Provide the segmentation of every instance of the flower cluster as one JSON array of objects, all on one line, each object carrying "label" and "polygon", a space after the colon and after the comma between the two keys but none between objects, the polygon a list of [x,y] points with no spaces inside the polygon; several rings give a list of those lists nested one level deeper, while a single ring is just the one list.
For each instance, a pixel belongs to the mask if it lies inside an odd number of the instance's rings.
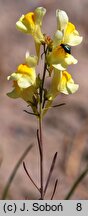
[{"label": "flower cluster", "polygon": [[[70,22],[68,17],[65,11],[56,9],[57,29],[55,33],[52,38],[42,33],[42,28],[41,30],[43,18],[46,12],[46,9],[42,7],[37,7],[34,12],[30,12],[22,16],[16,24],[17,29],[27,34],[31,34],[35,42],[36,56],[31,56],[27,51],[24,63],[19,65],[16,71],[9,76],[8,75],[8,80],[13,80],[13,86],[14,88],[12,92],[8,93],[8,96],[12,98],[21,98],[27,102],[32,108],[34,113],[38,115],[38,104],[40,104],[42,99],[42,104],[43,104],[42,108],[48,110],[48,108],[53,101],[56,96],[61,93],[66,94],[71,94],[77,91],[78,87],[78,84],[75,84],[71,76],[67,71],[68,66],[72,64],[76,64],[78,60],[74,58],[71,53],[71,47],[77,45],[81,43],[83,38],[79,34],[74,25]],[[40,58],[44,55],[45,57],[44,69],[43,76],[41,73],[37,74],[36,69],[37,63],[38,65]],[[48,89],[44,88],[44,84],[45,78],[47,72],[50,79],[50,88]],[[44,48],[44,52],[40,57],[40,48],[42,45]]]}]

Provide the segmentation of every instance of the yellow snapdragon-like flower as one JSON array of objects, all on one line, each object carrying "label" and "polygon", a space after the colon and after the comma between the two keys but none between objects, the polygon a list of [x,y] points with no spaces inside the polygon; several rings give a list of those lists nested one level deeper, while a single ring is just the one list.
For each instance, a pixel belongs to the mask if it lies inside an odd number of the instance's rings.
[{"label": "yellow snapdragon-like flower", "polygon": [[13,80],[13,90],[10,92],[6,94],[11,98],[15,99],[20,98],[22,99],[30,105],[33,110],[34,113],[37,114],[38,114],[37,109],[36,103],[37,101],[37,90],[36,79],[35,70],[32,68],[30,68],[26,65],[22,65],[22,64],[18,66],[17,72],[14,73],[10,76],[8,76],[8,80]]},{"label": "yellow snapdragon-like flower", "polygon": [[58,29],[55,34],[53,39],[52,48],[52,52],[49,52],[47,56],[47,62],[49,66],[53,66],[55,68],[59,70],[66,70],[67,66],[71,64],[76,64],[77,62],[77,61],[71,54],[71,46],[75,46],[81,43],[83,38],[80,36],[79,35],[78,31],[76,30],[74,25],[70,22],[69,21],[68,17],[65,11],[59,10],[56,11],[57,23],[57,29]]},{"label": "yellow snapdragon-like flower", "polygon": [[53,79],[52,77],[52,79],[50,88],[48,92],[47,93],[47,102],[45,107],[43,111],[43,116],[45,115],[49,108],[51,108],[52,103],[55,97],[57,96],[61,93],[62,93],[66,95],[72,94],[74,93],[78,90],[79,86],[79,85],[74,83],[74,81],[71,76],[67,71],[60,71],[56,69],[54,69]]},{"label": "yellow snapdragon-like flower", "polygon": [[[61,10],[58,10],[57,8],[56,12],[57,24],[57,29],[58,29],[54,37],[54,39],[56,38],[58,44],[68,44],[70,46],[75,46],[81,43],[83,38],[84,37],[79,36],[79,34],[74,25],[70,22],[69,23],[69,19],[65,11]],[[56,40],[55,43],[56,45]]]},{"label": "yellow snapdragon-like flower", "polygon": [[31,101],[32,103],[33,99],[33,96],[36,90],[36,76],[35,67],[37,64],[38,58],[35,56],[30,56],[29,52],[27,51],[26,53],[25,64],[20,64],[17,68],[16,72],[12,73],[11,75],[7,77],[8,80],[12,80],[13,82],[13,88],[15,89],[11,90],[13,91],[7,94],[7,95],[12,98],[21,98],[25,100],[26,102]]},{"label": "yellow snapdragon-like flower", "polygon": [[17,71],[13,73],[9,76],[8,75],[8,80],[12,80],[17,82],[17,83],[20,88],[27,88],[34,84],[36,79],[36,77],[35,68],[32,68],[28,66],[25,64],[20,64],[17,69]]},{"label": "yellow snapdragon-like flower", "polygon": [[58,46],[51,51],[53,52],[49,52],[49,53],[46,58],[47,60],[47,62],[49,66],[53,66],[53,68],[55,68],[59,70],[64,70],[66,69],[68,65],[75,64],[77,63],[77,59],[76,59],[70,54],[66,52],[65,51],[60,45]]},{"label": "yellow snapdragon-like flower", "polygon": [[61,93],[66,94],[66,95],[75,93],[78,89],[79,87],[79,85],[74,83],[74,80],[73,80],[71,75],[66,71],[60,71],[56,69],[54,69],[53,77],[52,80],[51,84],[50,89],[48,92],[48,100],[52,101],[57,95]]},{"label": "yellow snapdragon-like flower", "polygon": [[6,94],[9,96],[9,97],[14,99],[21,98],[25,101],[30,104],[30,101],[32,104],[33,100],[33,96],[35,91],[35,86],[33,86],[33,85],[27,88],[21,88],[19,87],[17,82],[15,81],[13,81],[13,87],[14,89],[10,92]]},{"label": "yellow snapdragon-like flower", "polygon": [[54,74],[53,76],[50,90],[52,97],[54,97],[58,95],[59,93],[68,94],[66,95],[74,93],[78,90],[79,86],[79,85],[74,83],[74,81],[71,76],[67,71],[59,71],[56,69],[54,70]]},{"label": "yellow snapdragon-like flower", "polygon": [[39,8],[36,8],[34,12],[30,12],[26,14],[21,16],[19,20],[20,21],[17,21],[16,25],[17,29],[18,29],[23,32],[29,34],[31,34],[34,38],[34,40],[35,42],[37,55],[39,56],[40,45],[43,41],[44,43],[44,38],[43,34],[41,30],[42,22],[44,16],[46,12],[46,9],[42,7],[37,7]]}]

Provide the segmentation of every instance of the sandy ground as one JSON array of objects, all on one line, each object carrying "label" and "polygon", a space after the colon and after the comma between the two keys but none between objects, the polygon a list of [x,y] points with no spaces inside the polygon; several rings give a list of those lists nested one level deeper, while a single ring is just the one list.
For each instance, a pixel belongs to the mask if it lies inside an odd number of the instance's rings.
[{"label": "sandy ground", "polygon": [[[80,33],[84,38],[83,43],[72,50],[73,55],[79,60],[78,64],[74,66],[70,66],[69,70],[74,78],[76,83],[79,83],[80,87],[76,94],[68,96],[59,96],[55,103],[62,102],[66,102],[65,106],[51,110],[47,114],[44,120],[43,129],[43,136],[45,156],[44,161],[44,182],[45,184],[48,172],[54,153],[58,150],[58,156],[56,164],[46,196],[46,200],[50,198],[56,177],[58,180],[58,186],[54,199],[63,199],[69,190],[74,181],[80,173],[84,170],[88,163],[88,73],[87,69],[88,65],[88,35],[87,20],[88,14],[87,12],[88,4],[87,0],[82,1],[80,0],[74,0],[73,2],[69,0],[64,1],[58,0],[46,0],[42,2],[41,0],[18,0],[0,0],[0,75],[1,73],[0,82],[0,158],[1,165],[0,170],[0,197],[10,174],[21,155],[30,143],[34,143],[34,146],[25,159],[26,165],[28,170],[39,185],[39,159],[37,147],[36,133],[37,123],[35,117],[29,116],[22,111],[26,108],[26,104],[20,100],[12,100],[5,95],[11,88],[11,83],[6,80],[7,75],[15,71],[17,65],[23,61],[26,50],[29,49],[32,54],[34,53],[34,46],[32,42],[32,38],[16,30],[15,25],[16,22],[22,13],[26,13],[33,10],[38,6],[43,6],[48,10],[44,20],[43,31],[48,34],[52,35],[55,31],[56,27],[55,10],[58,8],[65,10],[68,14],[71,20],[77,27]],[[38,199],[39,195],[36,190],[32,185],[25,172],[22,165],[21,165],[15,177],[10,189],[8,199]],[[88,199],[88,176],[86,176],[73,195],[71,199]]]}]

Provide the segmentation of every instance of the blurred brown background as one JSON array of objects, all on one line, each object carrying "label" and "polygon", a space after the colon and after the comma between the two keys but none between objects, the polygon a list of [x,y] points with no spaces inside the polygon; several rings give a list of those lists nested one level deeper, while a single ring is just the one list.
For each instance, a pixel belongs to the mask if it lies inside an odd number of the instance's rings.
[{"label": "blurred brown background", "polygon": [[[47,13],[44,19],[43,26],[43,32],[52,35],[56,29],[56,23],[55,12],[57,8],[62,9],[66,11],[70,19],[76,26],[79,32],[84,38],[82,44],[72,49],[72,53],[79,61],[77,65],[73,65],[68,68],[76,82],[80,84],[80,87],[77,93],[73,95],[58,97],[56,103],[61,102],[66,102],[65,106],[51,110],[45,117],[43,128],[43,136],[45,148],[45,167],[44,184],[46,179],[53,155],[58,150],[58,158],[56,164],[47,193],[46,199],[49,199],[51,195],[55,179],[58,177],[58,186],[54,199],[63,199],[69,190],[74,181],[77,177],[85,168],[88,163],[88,0],[76,0],[72,1],[68,0],[26,0],[0,0],[0,160],[1,164],[0,171],[0,198],[7,180],[17,161],[29,143],[34,143],[34,146],[25,159],[26,165],[31,174],[39,185],[39,169],[38,171],[39,159],[37,149],[36,131],[37,127],[37,123],[35,117],[29,116],[22,111],[27,108],[25,103],[19,99],[17,100],[13,100],[7,97],[6,93],[11,90],[12,84],[6,80],[8,75],[15,71],[17,65],[23,62],[26,50],[29,49],[32,55],[34,52],[34,45],[31,36],[26,35],[16,30],[15,25],[16,22],[22,14],[34,10],[37,6],[42,6],[47,9]],[[32,185],[25,173],[22,165],[21,165],[10,189],[10,195],[7,199],[38,199],[39,196],[36,190]],[[88,175],[86,177],[75,192],[71,199],[88,199]]]}]

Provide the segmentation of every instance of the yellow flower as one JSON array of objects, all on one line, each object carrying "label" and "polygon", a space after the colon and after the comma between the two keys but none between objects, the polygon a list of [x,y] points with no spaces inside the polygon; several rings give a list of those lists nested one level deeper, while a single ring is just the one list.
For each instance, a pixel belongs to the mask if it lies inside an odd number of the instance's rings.
[{"label": "yellow flower", "polygon": [[[13,80],[13,87],[14,89],[10,92],[6,94],[8,95],[10,98],[17,99],[17,98],[21,98],[25,101],[32,107],[33,111],[35,114],[38,114],[38,112],[37,112],[37,106],[36,107],[37,97],[35,102],[35,98],[37,94],[37,86],[36,86],[36,79],[35,82],[33,81],[33,83],[31,85],[28,86],[28,83],[26,82],[26,85],[25,85],[25,78],[24,78],[24,81],[22,80],[21,83],[18,77],[17,77],[16,76],[14,77],[14,75],[12,75],[10,77],[8,77],[8,79],[12,79]],[[22,65],[19,66],[18,69],[19,69],[19,67],[21,67]],[[22,70],[21,71],[22,72]],[[26,71],[27,72],[27,70]],[[16,77],[16,79],[15,78]],[[27,69],[27,68],[26,69]],[[27,86],[28,86],[28,87]]]},{"label": "yellow flower", "polygon": [[84,37],[79,36],[79,34],[74,25],[70,22],[69,23],[69,19],[65,11],[61,10],[58,10],[57,8],[56,12],[57,24],[57,29],[58,29],[55,35],[54,36],[54,44],[56,47],[56,44],[68,44],[70,46],[75,46],[81,43],[83,38]]},{"label": "yellow flower", "polygon": [[74,25],[70,22],[69,21],[68,17],[65,11],[60,10],[56,10],[57,24],[57,29],[58,29],[55,34],[53,38],[53,40],[52,51],[48,53],[47,58],[47,62],[49,66],[53,66],[55,68],[59,70],[66,70],[67,66],[71,64],[76,64],[77,62],[77,61],[71,54],[71,47],[69,46],[74,46],[79,44],[81,43],[83,38],[80,36],[79,35],[78,31],[76,30]]},{"label": "yellow flower", "polygon": [[40,45],[43,41],[44,43],[44,37],[41,31],[41,29],[43,17],[45,15],[46,11],[46,9],[42,7],[37,7],[39,8],[36,8],[34,12],[30,12],[24,15],[22,15],[18,22],[16,24],[17,29],[18,29],[23,32],[29,34],[30,34],[34,37],[36,49],[37,55],[39,56]]},{"label": "yellow flower", "polygon": [[19,87],[17,82],[15,81],[13,81],[13,87],[14,89],[9,93],[7,93],[8,96],[14,99],[21,98],[28,103],[33,102],[33,96],[35,89],[35,87],[33,85],[27,88],[21,88]]},{"label": "yellow flower", "polygon": [[60,71],[56,69],[54,69],[53,79],[52,77],[52,79],[50,88],[47,94],[47,102],[45,107],[43,111],[43,116],[45,115],[48,110],[49,108],[50,110],[53,101],[55,97],[59,95],[61,93],[68,95],[71,94],[75,93],[78,90],[79,86],[79,85],[74,83],[74,81],[71,76],[67,71]]},{"label": "yellow flower", "polygon": [[13,73],[9,76],[8,75],[8,80],[12,80],[17,82],[18,86],[21,88],[27,88],[34,84],[36,79],[36,77],[35,68],[32,68],[24,64],[20,64],[17,69],[17,71]]},{"label": "yellow flower", "polygon": [[36,85],[33,85],[27,88],[20,88],[15,80],[14,82],[13,80],[13,86],[14,88],[11,92],[7,93],[8,96],[13,99],[21,98],[22,99],[26,102],[27,102],[28,105],[30,105],[34,113],[38,115],[37,106],[37,89]]},{"label": "yellow flower", "polygon": [[54,73],[51,85],[50,91],[49,95],[50,94],[52,95],[50,96],[51,100],[55,97],[60,93],[66,94],[66,95],[74,93],[78,90],[79,86],[79,85],[74,83],[74,81],[71,76],[67,71],[60,71],[56,69],[55,68]]},{"label": "yellow flower", "polygon": [[29,104],[33,110],[34,113],[37,114],[38,114],[37,108],[38,98],[37,90],[38,88],[38,82],[36,76],[35,68],[37,64],[38,58],[39,57],[34,56],[30,56],[29,52],[27,50],[26,55],[25,62],[24,64],[20,64],[17,68],[17,71],[13,73],[9,76],[7,78],[8,80],[12,80],[13,82],[13,90],[6,94],[11,98],[15,99],[17,98],[21,98]]},{"label": "yellow flower", "polygon": [[58,46],[51,51],[53,52],[49,52],[49,53],[46,58],[47,60],[47,62],[49,66],[53,66],[55,68],[59,70],[64,70],[66,69],[68,65],[72,64],[76,64],[77,62],[77,60],[70,54],[66,52],[65,51],[60,45]]},{"label": "yellow flower", "polygon": [[17,71],[13,73],[9,76],[7,78],[8,80],[12,80],[13,82],[13,90],[6,94],[11,98],[15,99],[17,98],[21,98],[25,101],[30,105],[32,109],[35,114],[38,114],[37,108],[38,98],[37,90],[38,86],[38,82],[36,76],[35,67],[37,63],[38,59],[36,56],[30,56],[28,51],[27,50],[26,55],[25,64],[21,64],[17,67]]}]

